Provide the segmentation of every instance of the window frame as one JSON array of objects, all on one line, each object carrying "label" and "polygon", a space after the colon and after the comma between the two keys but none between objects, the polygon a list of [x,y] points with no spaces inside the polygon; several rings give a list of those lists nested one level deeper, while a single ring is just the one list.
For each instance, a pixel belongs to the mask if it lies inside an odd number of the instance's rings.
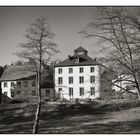
[{"label": "window frame", "polygon": [[93,76],[90,76],[90,83],[95,83],[95,76],[91,75]]},{"label": "window frame", "polygon": [[82,67],[79,68],[79,73],[84,73],[84,68]]},{"label": "window frame", "polygon": [[70,97],[73,96],[73,88],[71,86],[69,89],[69,95]]},{"label": "window frame", "polygon": [[11,82],[11,87],[14,87],[15,86],[14,82]]},{"label": "window frame", "polygon": [[32,87],[36,87],[36,81],[34,80],[31,82],[32,86]]},{"label": "window frame", "polygon": [[21,91],[20,90],[16,92],[17,95],[21,95]]},{"label": "window frame", "polygon": [[62,88],[58,88],[58,93],[62,92]]},{"label": "window frame", "polygon": [[73,68],[69,68],[69,73],[73,73]]},{"label": "window frame", "polygon": [[[28,81],[23,81],[23,87],[28,87]],[[25,85],[25,83],[26,83],[26,84]]]},{"label": "window frame", "polygon": [[58,77],[58,84],[63,84],[63,78],[62,77]]},{"label": "window frame", "polygon": [[31,93],[32,96],[36,96],[36,90],[32,90]]},{"label": "window frame", "polygon": [[79,92],[80,96],[84,96],[84,87],[80,87],[79,90]]},{"label": "window frame", "polygon": [[[90,93],[91,93],[91,96],[95,95],[95,87],[90,87]],[[93,89],[94,89],[94,90]],[[93,91],[94,91],[94,92]]]},{"label": "window frame", "polygon": [[12,98],[16,96],[15,95],[14,91],[11,91],[11,96]]},{"label": "window frame", "polygon": [[2,93],[6,96],[8,95],[8,92],[4,91],[6,92]]},{"label": "window frame", "polygon": [[7,82],[4,82],[4,88],[7,88],[8,86]]},{"label": "window frame", "polygon": [[62,68],[58,68],[58,74],[62,74]]},{"label": "window frame", "polygon": [[17,87],[21,87],[21,81],[17,81]]},{"label": "window frame", "polygon": [[95,72],[95,67],[90,67],[90,71],[91,73]]},{"label": "window frame", "polygon": [[73,84],[73,77],[71,75],[69,78],[69,84]]},{"label": "window frame", "polygon": [[79,82],[80,84],[84,83],[84,76],[80,76],[79,78]]}]

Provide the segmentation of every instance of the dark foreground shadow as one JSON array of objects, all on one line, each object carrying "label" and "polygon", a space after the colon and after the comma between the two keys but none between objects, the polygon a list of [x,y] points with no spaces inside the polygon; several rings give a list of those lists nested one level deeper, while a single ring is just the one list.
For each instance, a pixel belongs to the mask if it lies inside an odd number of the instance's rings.
[{"label": "dark foreground shadow", "polygon": [[[50,106],[46,105],[43,105],[40,119],[39,132],[41,134],[123,134],[140,133],[140,120],[127,121],[117,122],[110,122],[106,123],[105,121],[103,124],[102,120],[105,120],[110,118],[109,114],[113,111],[117,111],[117,108],[112,110],[109,105],[95,106],[93,106],[89,104],[83,105],[85,104],[69,104],[71,105],[65,104],[61,104],[59,105]],[[34,120],[36,107],[34,106],[29,105],[25,107],[20,106],[20,108],[17,104],[17,107],[5,110],[5,111],[0,112],[0,133],[3,134],[17,134],[21,133],[25,134],[32,133],[33,121]]]}]

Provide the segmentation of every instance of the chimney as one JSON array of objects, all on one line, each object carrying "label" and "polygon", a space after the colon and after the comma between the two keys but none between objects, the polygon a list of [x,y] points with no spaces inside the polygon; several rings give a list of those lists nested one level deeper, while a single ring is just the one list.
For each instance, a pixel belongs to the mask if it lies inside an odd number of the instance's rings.
[{"label": "chimney", "polygon": [[71,56],[69,54],[68,56],[68,60],[71,60]]}]

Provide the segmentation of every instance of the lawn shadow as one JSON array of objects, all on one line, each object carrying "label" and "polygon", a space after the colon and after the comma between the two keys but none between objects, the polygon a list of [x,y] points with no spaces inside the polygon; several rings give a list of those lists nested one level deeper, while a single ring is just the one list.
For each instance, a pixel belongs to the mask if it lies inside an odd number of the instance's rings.
[{"label": "lawn shadow", "polygon": [[22,107],[22,104],[19,104],[18,106],[17,104],[15,108],[10,108],[12,107],[7,108],[4,112],[4,110],[1,110],[0,115],[0,133],[3,134],[8,134],[25,133],[31,133],[32,128],[33,124],[33,122],[35,115],[34,117],[35,111],[35,106],[31,105],[25,106]]}]

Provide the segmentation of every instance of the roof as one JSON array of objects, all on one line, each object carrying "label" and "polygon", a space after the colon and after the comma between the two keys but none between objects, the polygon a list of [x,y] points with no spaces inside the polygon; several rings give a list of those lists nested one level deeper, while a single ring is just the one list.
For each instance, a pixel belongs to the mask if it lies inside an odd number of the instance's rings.
[{"label": "roof", "polygon": [[1,77],[0,81],[12,81],[22,79],[31,77],[35,75],[36,74],[34,70],[34,67],[30,65],[11,65],[13,66],[8,66],[4,72],[3,73]]},{"label": "roof", "polygon": [[86,51],[88,50],[86,50],[82,47],[81,46],[74,50],[74,52],[80,51],[78,52]]},{"label": "roof", "polygon": [[[86,55],[73,55],[75,56],[70,56],[72,57],[68,58],[65,60],[55,65],[55,67],[57,67],[62,66],[60,67],[67,66],[77,66],[92,65],[98,65],[99,63],[94,59],[93,59],[90,57]],[[79,61],[77,64],[76,59],[79,59]]]}]

